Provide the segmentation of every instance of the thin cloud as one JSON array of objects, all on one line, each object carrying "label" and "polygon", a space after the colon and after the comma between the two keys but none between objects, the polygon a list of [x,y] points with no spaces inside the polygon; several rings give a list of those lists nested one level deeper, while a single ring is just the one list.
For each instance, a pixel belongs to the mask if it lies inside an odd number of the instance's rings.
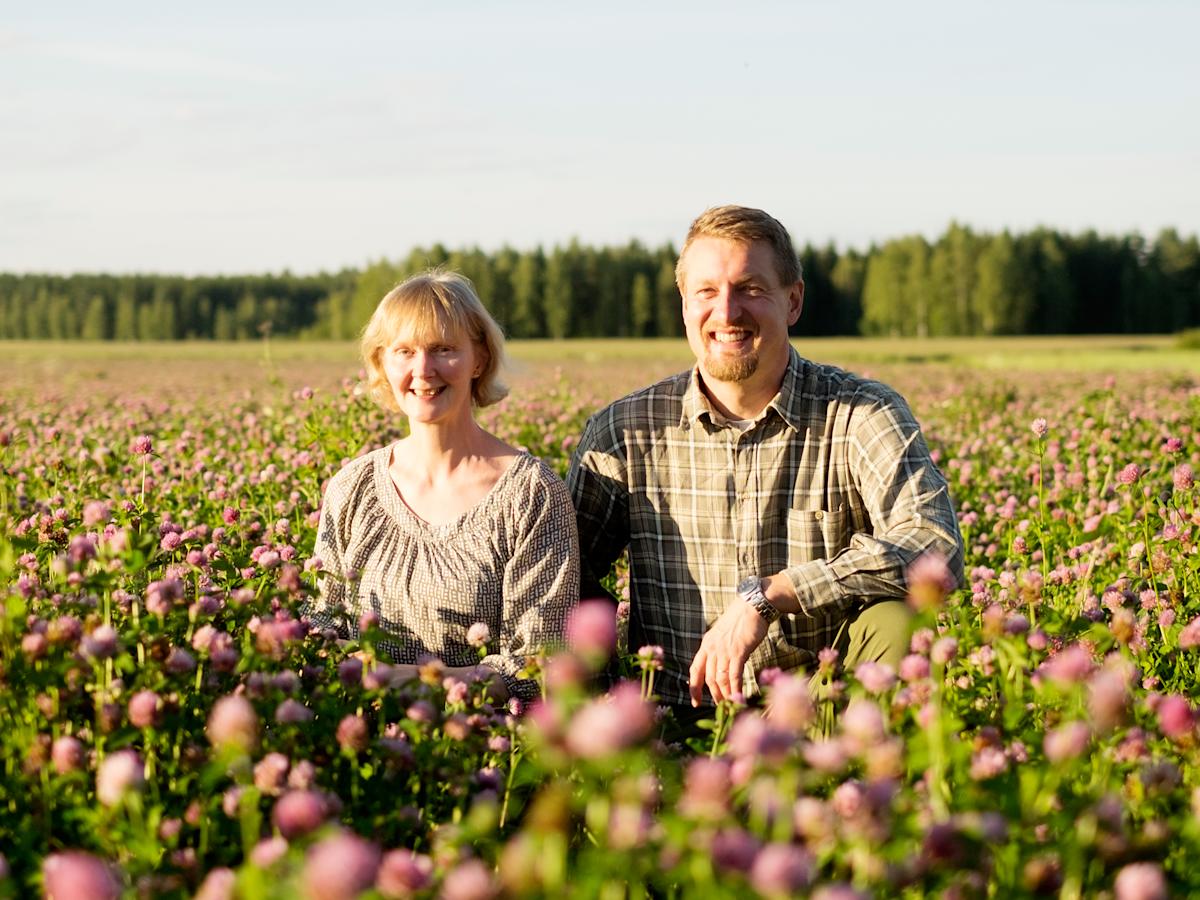
[{"label": "thin cloud", "polygon": [[[202,54],[183,47],[159,47],[151,48],[105,43],[65,41],[26,42],[17,36],[12,46],[22,47],[31,54],[118,70],[166,75],[198,76],[241,83],[280,84],[287,82],[284,74],[263,66],[232,59]],[[5,35],[0,33],[0,47]]]}]

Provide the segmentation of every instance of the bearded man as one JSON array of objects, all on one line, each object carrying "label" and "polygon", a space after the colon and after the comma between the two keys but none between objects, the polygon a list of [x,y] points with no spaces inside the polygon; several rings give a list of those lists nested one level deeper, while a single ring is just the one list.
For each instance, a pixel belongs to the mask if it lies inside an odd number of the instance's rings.
[{"label": "bearded man", "polygon": [[771,667],[814,670],[819,650],[833,646],[848,669],[868,659],[896,665],[907,651],[911,615],[904,601],[908,567],[928,552],[945,559],[951,579],[961,580],[963,544],[948,491],[905,400],[885,385],[803,359],[790,344],[787,329],[799,319],[805,297],[800,265],[786,228],[762,210],[725,205],[707,210],[692,223],[676,266],[676,277],[694,368],[619,399],[590,418],[573,458],[567,481],[575,504],[585,571],[601,577],[627,547],[630,561],[630,648],[652,643],[664,648],[664,669],[655,685],[683,726],[711,713],[714,702],[758,695],[760,672]]}]

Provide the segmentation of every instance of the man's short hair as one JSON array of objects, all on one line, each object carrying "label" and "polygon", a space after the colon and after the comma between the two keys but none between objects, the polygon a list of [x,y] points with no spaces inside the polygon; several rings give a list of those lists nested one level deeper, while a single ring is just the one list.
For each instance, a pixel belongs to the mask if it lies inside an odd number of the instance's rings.
[{"label": "man's short hair", "polygon": [[746,244],[762,241],[769,246],[775,259],[777,272],[783,286],[790,286],[802,278],[801,266],[788,232],[780,222],[762,210],[734,205],[726,205],[707,209],[692,222],[679,256],[676,267],[676,284],[682,295],[684,287],[683,259],[688,248],[695,239],[702,237],[720,238]]}]

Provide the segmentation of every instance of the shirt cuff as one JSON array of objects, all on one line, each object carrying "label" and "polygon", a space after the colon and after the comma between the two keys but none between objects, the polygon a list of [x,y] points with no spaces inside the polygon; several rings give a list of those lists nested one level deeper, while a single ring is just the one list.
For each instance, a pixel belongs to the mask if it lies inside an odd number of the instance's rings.
[{"label": "shirt cuff", "polygon": [[845,597],[845,593],[825,560],[818,559],[784,570],[795,591],[800,607],[799,615],[809,618],[840,608]]}]

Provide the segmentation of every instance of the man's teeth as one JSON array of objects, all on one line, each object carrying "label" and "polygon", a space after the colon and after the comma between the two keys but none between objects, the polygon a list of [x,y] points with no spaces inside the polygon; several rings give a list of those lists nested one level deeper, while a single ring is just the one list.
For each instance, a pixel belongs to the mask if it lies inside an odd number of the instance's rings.
[{"label": "man's teeth", "polygon": [[713,333],[713,339],[719,342],[727,343],[740,342],[749,336],[749,332],[740,331],[738,332],[717,332]]}]

